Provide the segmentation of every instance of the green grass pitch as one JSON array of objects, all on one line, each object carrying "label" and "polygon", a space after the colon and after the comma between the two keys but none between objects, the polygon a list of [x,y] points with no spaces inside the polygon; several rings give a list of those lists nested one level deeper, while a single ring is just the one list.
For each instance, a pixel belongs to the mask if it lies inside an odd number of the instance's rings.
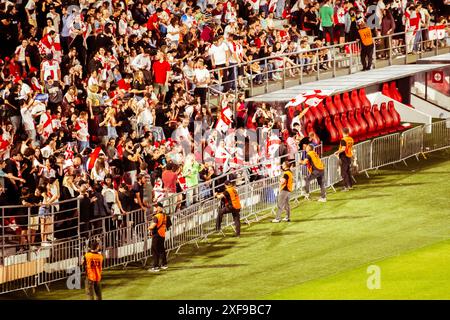
[{"label": "green grass pitch", "polygon": [[[443,151],[432,154],[418,162],[414,158],[407,161],[408,167],[400,163],[382,170],[370,172],[370,179],[360,175],[355,190],[345,193],[328,190],[328,203],[302,201],[295,207],[291,223],[272,224],[268,219],[243,227],[241,239],[232,237],[232,229],[226,229],[226,237],[213,236],[207,243],[201,243],[199,249],[192,245],[182,248],[178,255],[170,254],[169,269],[158,274],[149,273],[137,263],[125,269],[108,270],[104,273],[103,288],[104,299],[358,299],[450,299],[450,151]],[[50,285],[50,293],[41,287],[30,297],[34,299],[85,299],[84,290],[66,290],[64,282]],[[369,289],[367,285],[368,276],[367,269],[372,264],[379,268],[379,289]],[[24,294],[16,293],[2,298],[24,298]]]}]

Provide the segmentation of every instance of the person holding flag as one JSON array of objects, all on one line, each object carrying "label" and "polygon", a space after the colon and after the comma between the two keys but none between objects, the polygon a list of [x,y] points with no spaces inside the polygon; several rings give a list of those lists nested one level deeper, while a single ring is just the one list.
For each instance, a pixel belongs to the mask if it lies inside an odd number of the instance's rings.
[{"label": "person holding flag", "polygon": [[310,198],[309,191],[310,193],[310,182],[316,179],[320,187],[321,192],[321,196],[318,201],[321,202],[326,202],[326,194],[324,172],[324,165],[319,156],[314,150],[314,146],[311,144],[306,145],[306,158],[300,161],[300,164],[307,165],[308,175],[305,179],[305,199],[309,200]]}]

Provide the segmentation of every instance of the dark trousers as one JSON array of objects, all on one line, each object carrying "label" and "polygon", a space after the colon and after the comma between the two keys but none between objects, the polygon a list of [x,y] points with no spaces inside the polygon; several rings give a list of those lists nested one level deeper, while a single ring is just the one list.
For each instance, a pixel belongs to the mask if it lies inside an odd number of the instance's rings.
[{"label": "dark trousers", "polygon": [[199,97],[202,105],[205,104],[207,95],[207,88],[202,88],[196,87],[194,90],[194,96]]},{"label": "dark trousers", "polygon": [[330,39],[330,44],[333,44],[334,42],[334,37],[333,26],[329,27],[323,27],[322,36],[325,40],[326,43],[326,35],[328,32]]},{"label": "dark trousers", "polygon": [[361,62],[363,67],[363,71],[370,70],[370,69],[372,65],[373,55],[374,46],[373,44],[369,46],[367,46],[361,45]]},{"label": "dark trousers", "polygon": [[[165,238],[158,235],[153,235],[152,239],[151,252],[151,253],[153,257],[153,267],[156,268],[167,265],[166,253],[164,244],[165,242]],[[160,265],[159,263],[161,259],[162,264]]]},{"label": "dark trousers", "polygon": [[91,300],[102,300],[102,297],[101,286],[100,282],[94,281],[92,281],[87,278],[86,277],[85,284],[86,294],[88,295],[88,299]]},{"label": "dark trousers", "polygon": [[347,188],[353,187],[352,186],[351,165],[351,158],[350,158],[346,156],[342,156],[340,159],[340,163],[341,175],[344,181],[344,186]]},{"label": "dark trousers", "polygon": [[233,88],[233,91],[236,87],[236,84],[235,84],[237,76],[237,64],[234,64],[230,63],[228,68],[224,70],[223,80],[224,90],[226,92]]},{"label": "dark trousers", "polygon": [[229,206],[225,206],[221,208],[220,207],[216,221],[216,229],[218,232],[221,228],[221,225],[224,213],[225,214],[231,213],[233,217],[234,222],[236,231],[236,235],[239,236],[240,234],[240,209],[234,209],[233,207]]},{"label": "dark trousers", "polygon": [[314,180],[315,179],[317,179],[321,192],[321,197],[324,198],[326,197],[326,193],[324,177],[324,170],[313,170],[312,173],[305,178],[305,191],[308,195],[309,194],[310,186],[310,182]]}]

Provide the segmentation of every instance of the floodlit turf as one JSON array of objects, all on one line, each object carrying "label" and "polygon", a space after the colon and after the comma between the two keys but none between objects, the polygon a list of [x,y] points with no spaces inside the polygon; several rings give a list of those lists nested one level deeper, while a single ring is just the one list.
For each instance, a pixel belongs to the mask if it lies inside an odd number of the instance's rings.
[{"label": "floodlit turf", "polygon": [[[194,246],[183,247],[178,256],[172,255],[168,270],[153,275],[137,264],[124,269],[104,272],[103,290],[105,299],[248,299],[373,298],[449,298],[450,274],[449,264],[450,230],[450,152],[446,151],[429,155],[427,160],[408,159],[408,166],[398,164],[376,172],[370,172],[371,177],[357,176],[358,184],[355,190],[345,193],[329,191],[328,203],[303,202],[294,210],[292,223],[271,224],[269,219],[243,227],[241,239],[233,238],[231,229],[226,230],[227,238],[216,236],[201,245],[199,250]],[[64,283],[50,285],[50,293],[40,287],[32,297],[38,299],[85,299],[84,290],[64,290]],[[381,272],[381,290],[368,290],[366,284],[367,278],[366,267],[372,264],[379,265]],[[20,292],[3,298],[25,297]]]}]

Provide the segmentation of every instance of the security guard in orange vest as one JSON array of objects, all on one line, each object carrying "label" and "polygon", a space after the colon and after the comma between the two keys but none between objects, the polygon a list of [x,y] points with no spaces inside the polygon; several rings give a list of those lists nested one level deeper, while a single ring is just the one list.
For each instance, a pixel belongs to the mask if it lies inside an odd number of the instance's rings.
[{"label": "security guard in orange vest", "polygon": [[[290,198],[291,193],[294,187],[294,183],[293,174],[290,169],[290,165],[288,161],[287,161],[282,164],[283,173],[280,181],[280,188],[278,198],[278,210],[276,216],[277,217],[271,221],[274,223],[280,223],[278,222],[283,221],[290,222],[290,202],[289,204]],[[281,220],[281,214],[284,209],[286,212],[286,217]]]},{"label": "security guard in orange vest", "polygon": [[216,230],[220,232],[223,215],[228,213],[232,213],[233,218],[235,227],[236,236],[240,238],[240,212],[241,206],[240,199],[238,193],[236,189],[233,185],[231,181],[227,180],[225,183],[225,188],[224,192],[217,195],[218,198],[222,199],[224,205],[219,210],[216,221]]},{"label": "security guard in orange vest", "polygon": [[101,284],[100,284],[102,273],[103,255],[99,252],[100,248],[100,244],[95,240],[90,244],[90,249],[84,256],[83,260],[83,264],[85,268],[86,274],[85,286],[87,295],[89,300],[102,300]]},{"label": "security guard in orange vest", "polygon": [[352,183],[351,166],[353,155],[353,150],[354,140],[349,135],[349,128],[343,128],[343,137],[340,144],[338,151],[334,154],[339,157],[340,161],[341,176],[342,176],[344,183],[344,187],[343,191],[349,191],[350,188],[351,190],[353,185]]},{"label": "security guard in orange vest", "polygon": [[[152,222],[149,228],[152,238],[151,253],[153,257],[153,267],[147,271],[154,272],[158,272],[162,269],[168,269],[165,247],[165,242],[166,230],[168,230],[172,224],[170,217],[165,214],[162,203],[158,202],[155,207],[155,213],[153,217]],[[160,266],[160,259],[162,263]]]},{"label": "security guard in orange vest", "polygon": [[366,25],[364,21],[358,22],[358,32],[360,37],[361,43],[361,60],[363,68],[363,72],[371,69],[373,57],[374,45],[374,41],[372,37],[372,32],[370,28]]},{"label": "security guard in orange vest", "polygon": [[321,196],[318,201],[321,202],[326,202],[326,193],[324,175],[324,165],[319,156],[314,150],[314,146],[310,144],[306,146],[306,158],[299,163],[307,166],[309,174],[305,179],[306,184],[305,185],[305,198],[309,200],[310,181],[316,179],[320,187],[321,192]]}]

